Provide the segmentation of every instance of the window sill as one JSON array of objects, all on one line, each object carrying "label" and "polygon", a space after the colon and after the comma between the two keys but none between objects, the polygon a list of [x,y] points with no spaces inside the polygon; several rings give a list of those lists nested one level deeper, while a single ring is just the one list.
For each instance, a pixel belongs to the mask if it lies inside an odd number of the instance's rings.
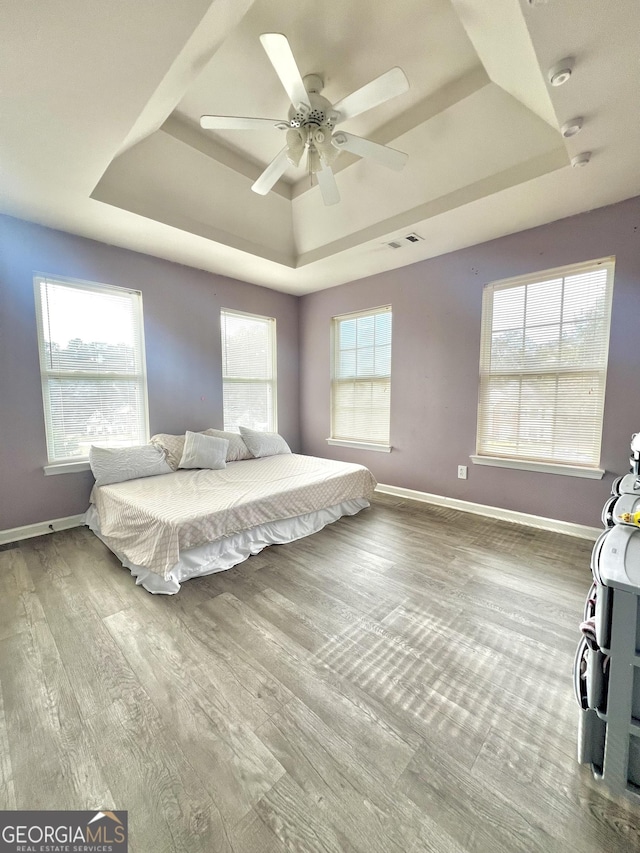
[{"label": "window sill", "polygon": [[470,457],[473,464],[543,473],[547,473],[591,479],[601,479],[605,473],[604,469],[549,463],[531,461],[507,458],[472,455]]},{"label": "window sill", "polygon": [[327,441],[328,445],[345,447],[355,449],[368,450],[388,453],[392,451],[392,446],[367,442],[328,438]]},{"label": "window sill", "polygon": [[44,466],[44,471],[45,475],[53,475],[80,472],[90,470],[90,465],[88,460],[82,460],[80,461],[74,461],[48,464]]}]

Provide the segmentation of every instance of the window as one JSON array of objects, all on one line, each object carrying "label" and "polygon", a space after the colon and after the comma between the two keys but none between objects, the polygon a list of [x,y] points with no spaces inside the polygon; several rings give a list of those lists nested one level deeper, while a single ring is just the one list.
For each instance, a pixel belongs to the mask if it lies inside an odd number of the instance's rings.
[{"label": "window", "polygon": [[87,459],[90,445],[121,446],[141,444],[148,440],[146,378],[145,371],[141,293],[110,286],[40,277],[35,277],[37,325],[48,456],[50,464]]},{"label": "window", "polygon": [[222,310],[221,317],[224,430],[237,431],[239,425],[258,430],[277,431],[276,400],[276,320],[272,318]]},{"label": "window", "polygon": [[558,472],[598,476],[602,474],[599,468],[614,267],[613,259],[605,259],[487,285],[484,289],[481,340],[479,405],[476,463],[499,464],[502,459],[538,464],[538,470],[555,470],[552,466],[571,466],[572,470]]},{"label": "window", "polygon": [[369,446],[371,449],[390,450],[390,404],[392,316],[391,305],[363,312],[334,317],[332,323],[333,346],[331,418],[331,443],[351,442]]}]

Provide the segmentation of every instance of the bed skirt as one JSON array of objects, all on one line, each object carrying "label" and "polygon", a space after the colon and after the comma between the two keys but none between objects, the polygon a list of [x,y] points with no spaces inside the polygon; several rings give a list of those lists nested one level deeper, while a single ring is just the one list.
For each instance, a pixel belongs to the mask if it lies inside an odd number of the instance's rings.
[{"label": "bed skirt", "polygon": [[[371,504],[366,499],[360,498],[345,501],[334,506],[292,518],[267,523],[216,541],[181,552],[179,560],[166,578],[144,567],[133,564],[117,551],[113,551],[124,567],[130,571],[137,583],[152,594],[174,594],[179,591],[181,583],[189,579],[227,570],[274,544],[286,544],[317,532],[327,525],[346,515],[354,515]],[[102,541],[98,514],[93,503],[85,514],[84,522]]]}]

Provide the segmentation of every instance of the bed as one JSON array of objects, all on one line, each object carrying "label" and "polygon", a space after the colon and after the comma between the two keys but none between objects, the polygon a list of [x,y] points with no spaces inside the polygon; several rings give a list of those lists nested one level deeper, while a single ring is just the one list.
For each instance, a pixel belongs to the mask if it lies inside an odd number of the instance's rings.
[{"label": "bed", "polygon": [[233,461],[220,470],[188,469],[93,487],[85,522],[118,558],[140,584],[151,593],[175,594],[185,580],[229,569],[271,544],[284,544],[314,533],[342,516],[355,514],[369,505],[376,483],[370,471],[364,466],[290,453]]}]

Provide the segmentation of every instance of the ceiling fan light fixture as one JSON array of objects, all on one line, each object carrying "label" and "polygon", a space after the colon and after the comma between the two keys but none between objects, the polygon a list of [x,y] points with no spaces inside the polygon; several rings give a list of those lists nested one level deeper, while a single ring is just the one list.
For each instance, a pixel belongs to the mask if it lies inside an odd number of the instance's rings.
[{"label": "ceiling fan light fixture", "polygon": [[310,146],[308,153],[308,171],[312,174],[319,172],[322,168],[322,164],[319,152],[317,150],[314,146]]},{"label": "ceiling fan light fixture", "polygon": [[294,166],[298,166],[303,155],[306,143],[306,133],[300,128],[293,127],[288,130],[286,135],[287,147],[287,160]]},{"label": "ceiling fan light fixture", "polygon": [[333,146],[330,132],[327,134],[323,134],[324,137],[322,141],[315,141],[315,147],[324,162],[328,165],[332,165],[340,153],[339,149]]}]

